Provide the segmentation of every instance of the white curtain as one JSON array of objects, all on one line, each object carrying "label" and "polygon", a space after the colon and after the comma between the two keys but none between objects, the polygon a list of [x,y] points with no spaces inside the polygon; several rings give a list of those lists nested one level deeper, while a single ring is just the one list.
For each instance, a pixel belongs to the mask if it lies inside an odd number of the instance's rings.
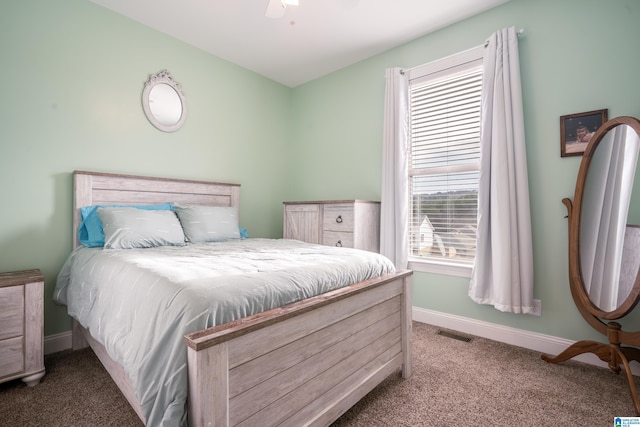
[{"label": "white curtain", "polygon": [[408,184],[408,90],[408,78],[400,68],[391,68],[386,70],[385,108],[384,113],[382,178],[381,201],[381,222],[380,253],[390,259],[395,265],[397,269],[406,269],[408,261]]},{"label": "white curtain", "polygon": [[485,44],[483,71],[478,208],[477,250],[469,290],[469,297],[477,303],[492,305],[500,311],[519,313],[531,313],[533,309],[533,261],[530,212],[521,86],[517,34],[514,27],[493,33]]}]

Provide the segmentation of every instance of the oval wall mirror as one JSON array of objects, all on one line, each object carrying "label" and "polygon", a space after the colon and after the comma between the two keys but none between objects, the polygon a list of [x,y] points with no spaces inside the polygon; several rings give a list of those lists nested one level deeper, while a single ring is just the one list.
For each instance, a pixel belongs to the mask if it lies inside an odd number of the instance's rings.
[{"label": "oval wall mirror", "polygon": [[640,153],[640,120],[632,117],[618,117],[608,121],[599,128],[585,149],[578,174],[573,202],[569,199],[562,199],[568,211],[569,225],[569,278],[571,294],[577,308],[587,323],[607,338],[608,344],[597,341],[585,340],[576,342],[554,358],[543,354],[542,359],[552,363],[558,363],[584,353],[592,353],[605,362],[614,373],[624,372],[636,411],[640,416],[640,401],[629,362],[640,360],[640,326],[634,331],[623,331],[621,324],[612,320],[620,319],[632,311],[640,300],[640,214],[638,204],[640,189],[640,175],[637,170]]},{"label": "oval wall mirror", "polygon": [[183,125],[186,118],[186,106],[185,97],[181,86],[172,76],[168,71],[164,70],[156,74],[150,76],[144,87],[142,98],[143,109],[147,118],[153,126],[160,130],[167,132],[173,132],[179,129]]}]

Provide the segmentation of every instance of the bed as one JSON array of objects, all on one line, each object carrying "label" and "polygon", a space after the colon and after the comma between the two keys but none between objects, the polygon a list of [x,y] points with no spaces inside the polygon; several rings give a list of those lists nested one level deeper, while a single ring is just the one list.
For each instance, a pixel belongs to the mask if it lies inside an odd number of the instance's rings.
[{"label": "bed", "polygon": [[[155,403],[140,394],[138,372],[122,362],[113,350],[114,345],[130,335],[101,337],[101,323],[82,326],[82,309],[76,309],[63,298],[56,301],[67,304],[73,323],[73,349],[91,347],[140,418],[147,425],[232,426],[267,425],[329,425],[387,377],[398,372],[405,378],[410,377],[412,366],[411,333],[411,272],[382,269],[382,274],[349,283],[342,287],[324,289],[321,293],[257,311],[228,320],[222,317],[213,326],[188,328],[165,338],[181,345],[176,354],[184,359],[185,384],[166,388],[178,390],[172,410],[158,411]],[[78,230],[82,222],[80,208],[98,205],[139,206],[171,202],[177,204],[239,208],[240,185],[232,184],[75,171],[74,176],[74,258],[87,260],[111,254],[108,262],[120,255],[100,248],[83,248],[78,239]],[[330,248],[279,239],[241,239],[230,243],[232,247],[259,245],[262,259],[282,249],[306,260],[343,248]],[[143,263],[155,263],[155,270],[169,269],[168,276],[174,275],[172,264],[164,261],[165,252],[178,252],[177,247],[158,248],[158,259],[151,249],[137,250],[148,256]],[[136,321],[131,324],[150,323],[145,311],[122,312],[121,303],[110,317],[145,315],[145,322]],[[122,295],[129,287],[115,281],[108,286],[115,295]],[[296,269],[313,278],[316,273],[316,267],[309,264]],[[341,253],[342,257],[362,257],[365,251],[347,250]],[[142,304],[151,304],[149,294],[162,293],[147,291]],[[279,277],[280,271],[266,274],[272,282]],[[240,271],[250,262],[240,261],[235,263]],[[142,339],[134,352],[145,352]],[[154,359],[155,369],[165,363]],[[318,282],[332,282],[334,278],[322,279]],[[54,297],[61,293],[57,283]],[[177,263],[193,259],[192,254]],[[203,250],[194,243],[193,250]],[[84,311],[99,310],[92,306]],[[186,304],[181,310],[192,310]],[[179,399],[186,395],[186,404]],[[133,300],[136,296],[121,297]],[[250,282],[243,271],[245,282]]]}]

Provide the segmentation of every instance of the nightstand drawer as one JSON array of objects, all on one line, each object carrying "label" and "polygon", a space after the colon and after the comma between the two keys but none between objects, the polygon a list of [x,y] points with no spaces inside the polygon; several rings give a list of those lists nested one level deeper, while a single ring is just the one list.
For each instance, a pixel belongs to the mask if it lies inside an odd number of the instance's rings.
[{"label": "nightstand drawer", "polygon": [[24,332],[24,286],[11,286],[9,287],[0,288],[0,340],[13,337],[22,336]]},{"label": "nightstand drawer", "polygon": [[328,246],[332,246],[352,248],[354,247],[353,233],[343,232],[323,231],[323,245]]},{"label": "nightstand drawer", "polygon": [[0,341],[0,378],[10,375],[19,373],[24,371],[24,362],[23,337],[18,337]]},{"label": "nightstand drawer", "polygon": [[353,204],[328,204],[324,206],[323,223],[323,230],[334,231],[343,231],[352,232],[354,227],[354,211]]}]

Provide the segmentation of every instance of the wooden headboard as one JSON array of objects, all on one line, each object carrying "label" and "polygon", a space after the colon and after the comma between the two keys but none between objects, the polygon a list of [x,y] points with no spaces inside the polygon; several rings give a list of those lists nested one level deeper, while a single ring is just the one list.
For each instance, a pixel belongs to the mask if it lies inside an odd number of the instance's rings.
[{"label": "wooden headboard", "polygon": [[94,205],[141,205],[173,202],[214,206],[232,206],[239,209],[240,199],[240,184],[235,184],[152,177],[80,171],[73,171],[74,182],[73,233],[74,248],[79,245],[77,230],[81,221],[79,208]]}]

